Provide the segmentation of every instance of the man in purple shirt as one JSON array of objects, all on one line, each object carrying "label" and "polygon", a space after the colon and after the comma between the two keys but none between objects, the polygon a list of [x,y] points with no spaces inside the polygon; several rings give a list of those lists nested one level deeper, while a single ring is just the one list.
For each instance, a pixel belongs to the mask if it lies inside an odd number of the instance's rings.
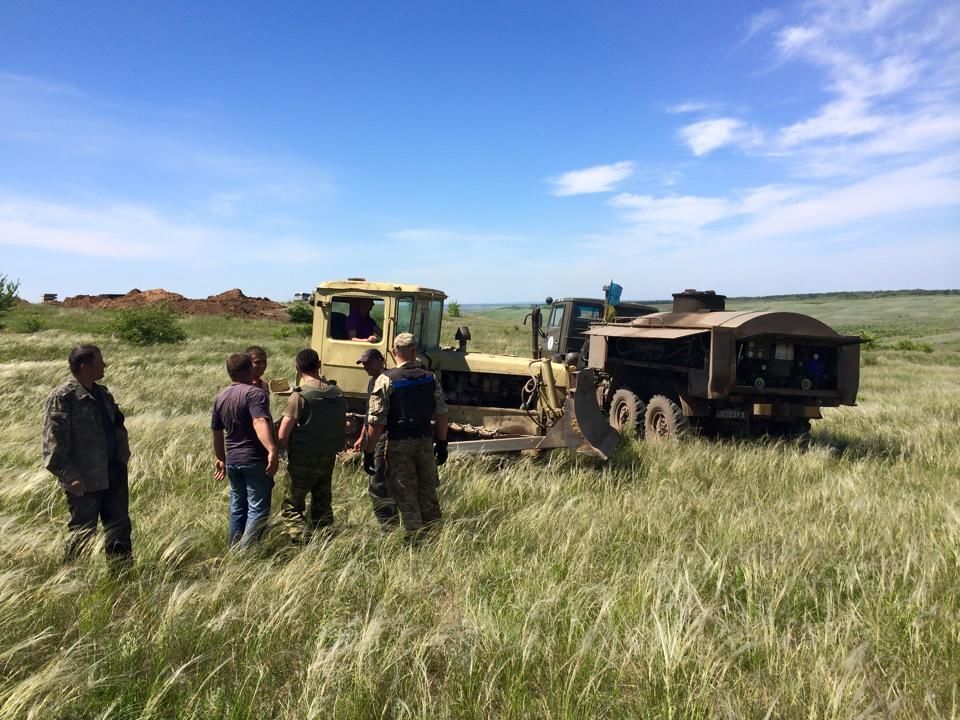
[{"label": "man in purple shirt", "polygon": [[215,457],[215,478],[221,480],[227,476],[231,487],[229,533],[230,545],[246,546],[257,541],[265,528],[270,513],[273,478],[278,466],[278,457],[268,399],[263,390],[253,385],[253,374],[250,354],[236,353],[229,356],[226,365],[232,383],[218,395],[214,404],[211,423],[213,446]]},{"label": "man in purple shirt", "polygon": [[374,306],[373,300],[362,298],[351,301],[351,311],[346,320],[346,327],[348,338],[354,341],[363,342],[376,342],[383,332],[370,315],[370,313]]}]

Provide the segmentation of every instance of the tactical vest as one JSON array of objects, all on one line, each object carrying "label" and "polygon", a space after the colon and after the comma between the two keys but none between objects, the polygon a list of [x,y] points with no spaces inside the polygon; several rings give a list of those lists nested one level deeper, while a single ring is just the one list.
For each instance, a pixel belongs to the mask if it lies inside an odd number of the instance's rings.
[{"label": "tactical vest", "polygon": [[435,408],[434,394],[435,382],[433,374],[420,367],[386,369],[385,374],[390,378],[392,387],[387,418],[387,432],[390,440],[425,438],[431,438],[433,433],[431,423]]},{"label": "tactical vest", "polygon": [[342,392],[339,388],[333,386],[323,389],[306,386],[298,390],[305,401],[302,416],[293,430],[290,440],[288,455],[291,462],[302,463],[333,455],[343,450],[345,443],[345,428],[346,402]]}]

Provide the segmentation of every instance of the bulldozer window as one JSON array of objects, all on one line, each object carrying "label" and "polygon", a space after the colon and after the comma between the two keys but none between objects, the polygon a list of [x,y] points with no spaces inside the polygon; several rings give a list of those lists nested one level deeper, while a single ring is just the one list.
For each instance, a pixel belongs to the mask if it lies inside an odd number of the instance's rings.
[{"label": "bulldozer window", "polygon": [[423,324],[423,332],[420,341],[420,349],[427,350],[439,348],[440,344],[440,335],[443,307],[443,300],[431,300],[425,303],[425,321]]},{"label": "bulldozer window", "polygon": [[400,297],[397,303],[397,317],[396,334],[405,333],[411,333],[415,334],[413,324],[415,303],[414,298],[408,297]]},{"label": "bulldozer window", "polygon": [[440,344],[440,334],[443,306],[442,300],[431,300],[426,298],[400,297],[397,302],[397,317],[396,334],[408,332],[414,335],[420,350],[428,350],[438,348]]},{"label": "bulldozer window", "polygon": [[352,340],[353,337],[366,338],[372,335],[382,338],[383,330],[384,300],[365,297],[341,297],[332,298],[329,328],[329,338],[337,340]]}]

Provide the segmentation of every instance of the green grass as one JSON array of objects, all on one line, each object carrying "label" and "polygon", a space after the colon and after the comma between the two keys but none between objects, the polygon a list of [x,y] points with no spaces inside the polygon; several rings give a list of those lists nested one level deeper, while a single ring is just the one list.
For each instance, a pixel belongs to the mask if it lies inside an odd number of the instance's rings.
[{"label": "green grass", "polygon": [[[355,463],[338,466],[334,489],[339,534],[301,549],[289,547],[276,531],[252,554],[226,552],[227,487],[213,480],[208,426],[212,397],[227,381],[221,364],[227,353],[257,342],[271,351],[268,376],[290,375],[302,338],[275,338],[280,322],[186,317],[187,343],[171,347],[135,348],[106,336],[110,313],[32,307],[11,312],[0,342],[0,718],[665,718],[960,718],[960,355],[954,339],[960,333],[959,298],[903,296],[821,304],[764,301],[769,309],[803,309],[848,331],[874,326],[887,338],[930,343],[933,353],[884,350],[866,352],[858,407],[827,411],[807,444],[700,440],[653,446],[625,438],[612,461],[604,466],[558,451],[540,457],[452,458],[441,471],[445,524],[435,544],[415,550],[376,529],[365,494],[365,477]],[[127,413],[132,442],[131,490],[136,566],[125,578],[113,579],[98,552],[68,568],[60,565],[66,507],[52,477],[38,463],[43,398],[66,373],[66,352],[78,341],[96,341],[110,364],[105,380]],[[528,343],[520,308],[459,319],[472,327],[474,349],[523,351]],[[28,334],[13,331],[23,312],[38,315],[47,328]],[[898,334],[910,327],[927,328],[928,334]]]}]

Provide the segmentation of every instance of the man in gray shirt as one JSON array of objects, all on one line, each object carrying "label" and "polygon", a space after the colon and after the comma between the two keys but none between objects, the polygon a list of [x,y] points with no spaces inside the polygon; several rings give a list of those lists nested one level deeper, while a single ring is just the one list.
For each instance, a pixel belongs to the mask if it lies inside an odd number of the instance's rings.
[{"label": "man in gray shirt", "polygon": [[216,479],[228,478],[231,487],[229,531],[229,545],[246,546],[257,541],[265,528],[270,513],[273,478],[278,468],[278,457],[267,395],[264,391],[252,384],[254,378],[250,355],[246,353],[234,353],[228,359],[226,365],[232,383],[218,395],[214,403],[211,424]]}]

